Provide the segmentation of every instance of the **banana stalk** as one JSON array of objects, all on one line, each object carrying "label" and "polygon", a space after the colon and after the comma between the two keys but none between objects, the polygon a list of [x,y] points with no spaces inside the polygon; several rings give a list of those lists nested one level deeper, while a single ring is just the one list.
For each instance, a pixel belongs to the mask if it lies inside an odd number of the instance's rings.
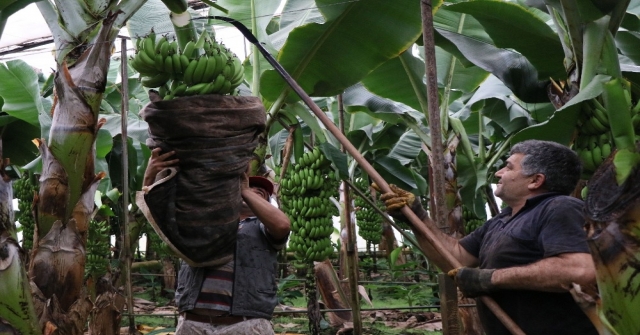
[{"label": "banana stalk", "polygon": [[589,182],[589,190],[585,203],[589,243],[596,267],[599,293],[600,297],[599,314],[603,324],[610,334],[640,334],[640,320],[637,316],[640,312],[640,233],[640,169],[635,169],[621,185],[615,180],[618,168],[610,158],[601,167]]},{"label": "banana stalk", "polygon": [[635,133],[631,116],[631,102],[629,82],[624,79],[615,78],[604,84],[604,90],[603,95],[604,103],[609,115],[611,133],[617,150],[613,162],[616,169],[616,182],[621,186],[624,182],[640,162],[640,154],[638,154],[635,145]]},{"label": "banana stalk", "polygon": [[176,36],[180,49],[183,50],[189,41],[195,42],[197,38],[197,32],[191,16],[188,10],[188,5],[186,0],[161,0],[165,5],[171,11],[170,18],[173,25]]}]

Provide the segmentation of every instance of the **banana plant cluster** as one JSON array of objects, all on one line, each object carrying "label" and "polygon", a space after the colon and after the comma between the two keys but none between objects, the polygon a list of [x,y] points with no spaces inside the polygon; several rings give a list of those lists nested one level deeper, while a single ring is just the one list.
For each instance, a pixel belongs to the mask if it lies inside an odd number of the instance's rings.
[{"label": "banana plant cluster", "polygon": [[244,81],[244,68],[239,58],[205,30],[196,41],[189,41],[181,48],[177,40],[169,41],[166,35],[158,38],[152,30],[148,35],[136,41],[136,55],[130,58],[131,66],[141,74],[140,80],[144,87],[157,89],[161,97],[165,100],[170,100],[176,97],[212,94],[231,94]]},{"label": "banana plant cluster", "polygon": [[281,207],[291,221],[293,234],[290,238],[289,247],[295,254],[297,259],[305,263],[324,260],[333,253],[330,236],[333,232],[333,216],[338,214],[336,208],[329,199],[339,186],[329,161],[318,147],[314,147],[314,149],[303,154],[298,162],[288,169],[280,184],[281,189],[280,194]]},{"label": "banana plant cluster", "polygon": [[85,268],[85,276],[94,278],[95,279],[99,278],[106,274],[109,268],[110,245],[109,240],[111,228],[109,223],[106,221],[99,221],[93,220],[89,226],[86,250],[87,250]]},{"label": "banana plant cluster", "polygon": [[35,194],[38,192],[38,186],[34,178],[30,177],[28,173],[25,173],[20,179],[16,180],[13,184],[14,195],[18,201],[18,208],[19,212],[15,218],[19,222],[22,229],[22,235],[23,239],[22,246],[25,250],[31,250],[33,246],[33,239],[35,224],[32,208]]},{"label": "banana plant cluster", "polygon": [[481,220],[483,219],[477,217],[470,209],[463,205],[462,210],[462,216],[464,221],[465,229],[466,234],[469,234],[484,224],[484,220]]},{"label": "banana plant cluster", "polygon": [[[355,205],[356,223],[358,227],[358,233],[366,242],[373,244],[379,244],[382,236],[382,224],[383,220],[379,213],[366,201],[360,197],[355,197],[354,201]],[[369,186],[366,178],[358,178],[355,184],[364,194],[368,194]]]}]

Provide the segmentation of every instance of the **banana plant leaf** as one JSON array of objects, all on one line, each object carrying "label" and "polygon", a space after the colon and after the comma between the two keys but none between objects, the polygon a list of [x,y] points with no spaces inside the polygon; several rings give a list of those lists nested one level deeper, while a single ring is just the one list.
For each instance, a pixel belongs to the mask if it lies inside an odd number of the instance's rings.
[{"label": "banana plant leaf", "polygon": [[310,23],[316,23],[320,24],[326,22],[316,5],[315,0],[289,0],[286,3],[282,11],[280,18],[279,30],[273,33],[270,37],[272,44],[279,50],[284,44],[289,34],[294,28]]},{"label": "banana plant leaf", "polygon": [[515,50],[524,56],[537,70],[539,78],[563,78],[567,76],[563,64],[564,54],[562,46],[557,35],[546,22],[550,20],[548,15],[534,8],[509,2],[488,0],[481,0],[456,4],[446,7],[447,10],[470,14],[480,22],[497,47]]},{"label": "banana plant leaf", "polygon": [[529,103],[548,102],[548,97],[546,91],[548,80],[538,80],[539,75],[537,69],[523,56],[515,51],[499,48],[494,45],[473,39],[464,35],[442,30],[438,30],[439,34],[454,45],[463,56],[477,66],[491,73],[502,81],[519,98],[523,101]]},{"label": "banana plant leaf", "polygon": [[[274,52],[275,48],[271,44],[267,32],[267,28],[280,4],[280,1],[236,0],[220,0],[215,3],[229,11],[224,13],[217,9],[212,8],[210,14],[230,17],[235,19],[242,23],[249,28],[252,24],[251,20],[255,19],[257,31],[252,31],[259,41],[263,42],[263,46],[270,52]],[[227,23],[215,22],[223,26],[234,27]]]},{"label": "banana plant leaf", "polygon": [[535,125],[522,130],[515,135],[513,139],[513,143],[520,142],[529,139],[534,139],[554,141],[568,146],[571,142],[573,135],[572,129],[575,129],[580,111],[580,104],[601,95],[603,91],[603,85],[610,80],[610,76],[597,75],[587,86],[561,108],[557,110],[549,120]]},{"label": "banana plant leaf", "polygon": [[[312,96],[331,96],[339,94],[345,89],[361,80],[365,75],[387,60],[400,54],[416,41],[421,32],[421,21],[419,3],[414,1],[391,2],[379,0],[352,2],[339,2],[335,0],[324,0],[316,2],[327,21],[322,24],[310,23],[295,29],[289,34],[287,41],[278,55],[278,61],[306,92]],[[273,101],[289,90],[276,70],[268,70],[261,77],[262,96],[269,101]]]},{"label": "banana plant leaf", "polygon": [[3,101],[0,111],[7,114],[1,116],[0,125],[5,128],[2,136],[4,157],[10,158],[12,164],[24,165],[35,159],[38,155],[38,150],[31,140],[48,136],[48,130],[51,124],[51,118],[48,113],[51,107],[51,100],[40,97],[40,88],[38,82],[38,77],[31,66],[20,60],[15,60],[0,64],[0,96]]}]

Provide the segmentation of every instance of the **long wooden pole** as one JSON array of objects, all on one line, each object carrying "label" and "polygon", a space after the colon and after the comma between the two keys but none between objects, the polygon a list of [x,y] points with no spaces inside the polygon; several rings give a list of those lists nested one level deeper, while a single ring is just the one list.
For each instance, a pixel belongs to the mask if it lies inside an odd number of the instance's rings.
[{"label": "long wooden pole", "polygon": [[[345,149],[380,188],[385,193],[392,192],[390,186],[342,133],[338,128],[315,103],[309,96],[290,75],[269,53],[260,43],[257,39],[242,23],[230,18],[218,16],[209,16],[208,18],[219,19],[230,23],[240,30],[250,43],[256,45],[265,58],[283,78],[291,88],[302,100],[325,126],[334,137],[342,144]],[[411,223],[414,227],[434,248],[440,255],[451,267],[457,268],[463,265],[447,251],[439,240],[435,238],[435,233],[417,217],[409,207],[405,206],[400,211]],[[513,335],[524,335],[524,333],[490,296],[482,296],[481,300],[505,326]]]},{"label": "long wooden pole", "polygon": [[[344,220],[347,232],[347,242],[346,246],[348,275],[348,279],[351,296],[351,302],[353,326],[353,335],[362,335],[362,322],[360,312],[360,303],[358,285],[359,278],[357,242],[354,223],[352,219],[352,201],[350,193],[350,188],[348,183],[343,181],[342,185],[343,189],[344,209]],[[342,104],[342,97],[340,94],[339,99],[339,104],[341,133],[344,133],[344,110]]]},{"label": "long wooden pole", "polygon": [[126,38],[121,38],[121,65],[122,91],[121,114],[121,123],[122,153],[123,157],[122,164],[122,187],[123,215],[122,219],[123,241],[124,264],[123,265],[125,281],[125,286],[127,298],[127,306],[129,314],[129,334],[136,334],[135,320],[133,308],[133,294],[131,276],[132,255],[128,219],[129,194],[128,185],[128,141],[127,124],[128,98],[128,90],[127,45]]}]

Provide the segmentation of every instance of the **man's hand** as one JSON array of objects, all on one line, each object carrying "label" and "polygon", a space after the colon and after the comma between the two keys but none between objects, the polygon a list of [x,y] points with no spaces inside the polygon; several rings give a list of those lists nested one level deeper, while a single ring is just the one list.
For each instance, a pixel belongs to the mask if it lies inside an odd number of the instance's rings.
[{"label": "man's hand", "polygon": [[492,275],[495,269],[483,269],[463,267],[451,270],[446,274],[454,279],[458,287],[465,297],[474,298],[490,292],[495,291],[495,287],[491,282]]},{"label": "man's hand", "polygon": [[152,150],[148,165],[145,171],[143,182],[143,186],[148,186],[154,183],[156,175],[165,168],[177,165],[179,160],[177,159],[168,159],[176,153],[172,151],[162,154],[160,154],[161,148],[157,147]]},{"label": "man's hand", "polygon": [[[380,200],[384,202],[387,212],[395,219],[410,224],[409,220],[401,213],[401,210],[405,205],[409,207],[419,219],[423,220],[429,215],[422,206],[420,202],[413,193],[406,191],[391,183],[389,186],[392,192],[384,193],[380,196]],[[378,185],[374,182],[371,186],[379,192],[381,191]]]}]

